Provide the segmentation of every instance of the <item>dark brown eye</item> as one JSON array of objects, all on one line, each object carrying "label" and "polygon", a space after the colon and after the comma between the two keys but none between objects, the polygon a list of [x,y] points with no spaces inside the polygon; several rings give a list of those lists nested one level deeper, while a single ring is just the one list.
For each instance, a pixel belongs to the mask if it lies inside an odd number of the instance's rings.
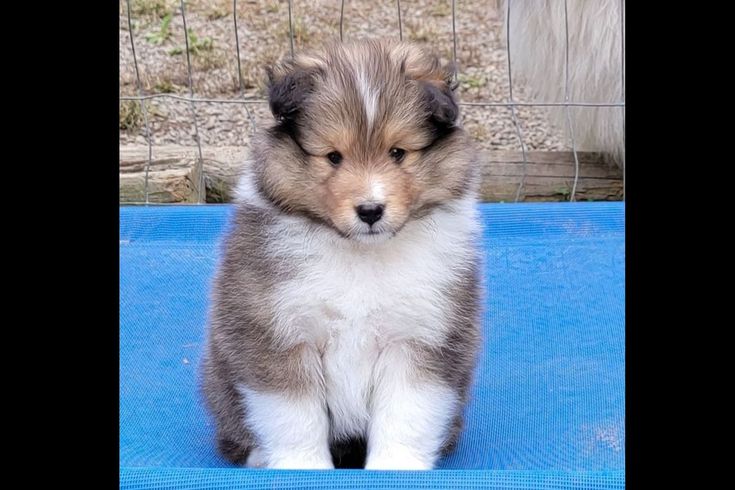
[{"label": "dark brown eye", "polygon": [[405,155],[405,150],[398,148],[393,148],[389,151],[389,155],[394,159],[396,163],[399,163],[404,159]]},{"label": "dark brown eye", "polygon": [[338,166],[341,162],[343,157],[342,157],[341,153],[337,152],[331,152],[327,154],[327,158],[333,166]]}]

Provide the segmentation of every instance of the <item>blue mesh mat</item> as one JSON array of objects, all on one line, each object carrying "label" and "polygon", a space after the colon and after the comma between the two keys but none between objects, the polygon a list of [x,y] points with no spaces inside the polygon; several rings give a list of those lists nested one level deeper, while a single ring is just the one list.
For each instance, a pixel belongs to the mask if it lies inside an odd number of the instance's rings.
[{"label": "blue mesh mat", "polygon": [[120,488],[409,488],[624,489],[624,399],[624,203],[555,203],[551,204],[482,204],[488,297],[484,327],[485,344],[471,402],[466,413],[466,429],[455,452],[440,462],[439,469],[428,472],[376,472],[360,470],[302,471],[249,470],[233,467],[215,452],[213,423],[203,408],[196,384],[203,343],[209,283],[218,260],[220,241],[233,208],[227,205],[120,207]]}]

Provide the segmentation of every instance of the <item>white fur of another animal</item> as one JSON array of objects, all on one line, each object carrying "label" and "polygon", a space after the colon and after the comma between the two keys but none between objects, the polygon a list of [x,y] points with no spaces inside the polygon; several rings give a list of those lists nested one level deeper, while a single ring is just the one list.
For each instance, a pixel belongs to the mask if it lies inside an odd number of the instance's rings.
[{"label": "white fur of another animal", "polygon": [[[621,0],[567,0],[569,40],[569,60],[568,77],[570,102],[618,103],[622,101],[624,52],[622,53],[624,34],[621,28]],[[565,102],[565,57],[566,45],[565,22],[565,0],[504,0],[501,12],[506,20],[507,2],[510,1],[509,33],[509,45],[514,83],[518,80],[524,81],[535,102]],[[624,113],[621,107],[570,107],[569,111],[577,151],[601,151],[624,168]],[[562,107],[553,107],[549,111],[553,123],[568,132],[566,109]],[[503,21],[503,39],[507,38],[507,23]]]}]

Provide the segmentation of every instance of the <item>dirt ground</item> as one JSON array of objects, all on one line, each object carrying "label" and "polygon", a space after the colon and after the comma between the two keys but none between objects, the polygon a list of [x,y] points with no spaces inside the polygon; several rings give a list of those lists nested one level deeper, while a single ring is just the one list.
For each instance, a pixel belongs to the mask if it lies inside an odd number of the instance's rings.
[{"label": "dirt ground", "polygon": [[[223,99],[264,98],[265,66],[289,54],[290,46],[288,4],[286,0],[241,0],[236,2],[242,81],[241,89],[231,0],[192,0],[185,3],[194,93],[196,97]],[[501,33],[502,15],[496,10],[496,0],[464,0],[456,5],[457,52],[460,86],[458,93],[461,102],[483,101],[504,102],[508,100],[507,60]],[[129,0],[137,60],[144,93],[190,94],[181,3],[176,0]],[[402,0],[401,4],[403,37],[430,46],[447,62],[453,57],[451,0]],[[202,145],[247,146],[252,127],[243,104],[197,103],[196,112]],[[292,14],[295,50],[316,46],[328,39],[339,38],[341,0],[293,1]],[[346,0],[344,4],[343,34],[345,39],[399,37],[397,4],[393,1]],[[481,108],[462,106],[463,124],[481,147],[487,149],[521,150],[509,109],[502,107]],[[155,144],[196,145],[191,106],[188,102],[167,98],[146,101]],[[542,108],[521,107],[516,110],[528,150],[558,150],[566,148],[562,133],[550,126]],[[121,0],[119,40],[120,92],[122,96],[136,95],[136,76],[130,39],[126,0]],[[145,144],[142,112],[137,101],[120,101],[120,144]],[[265,104],[249,105],[257,126],[272,118]],[[516,100],[526,100],[522,83],[514,78],[514,96]]]}]

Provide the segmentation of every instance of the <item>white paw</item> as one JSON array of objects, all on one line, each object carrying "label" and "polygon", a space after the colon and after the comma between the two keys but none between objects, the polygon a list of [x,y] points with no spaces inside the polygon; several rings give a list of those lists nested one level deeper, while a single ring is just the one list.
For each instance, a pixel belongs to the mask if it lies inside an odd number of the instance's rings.
[{"label": "white paw", "polygon": [[257,448],[252,449],[244,465],[249,468],[263,468],[267,467],[267,461],[265,455],[263,451],[260,447],[255,447]]},{"label": "white paw", "polygon": [[433,466],[433,461],[429,461],[416,455],[410,450],[402,448],[394,448],[393,450],[385,451],[378,454],[374,454],[368,455],[365,467],[366,470],[431,470]]},{"label": "white paw", "polygon": [[267,466],[271,469],[314,470],[334,469],[333,461],[330,454],[322,455],[316,455],[290,454],[288,455],[272,456],[269,461]]}]

